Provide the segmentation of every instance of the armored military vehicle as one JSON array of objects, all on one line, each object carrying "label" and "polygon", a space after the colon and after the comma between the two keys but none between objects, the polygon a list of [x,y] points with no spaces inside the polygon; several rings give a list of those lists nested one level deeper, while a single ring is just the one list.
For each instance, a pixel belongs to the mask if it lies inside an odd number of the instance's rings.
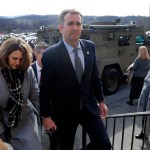
[{"label": "armored military vehicle", "polygon": [[[109,95],[115,93],[118,89],[122,81],[125,72],[128,67],[134,60],[137,56],[138,51],[138,47],[141,45],[147,45],[148,43],[147,37],[145,33],[141,27],[139,27],[132,22],[130,24],[122,25],[113,22],[111,23],[106,23],[108,24],[100,23],[88,25],[83,25],[83,30],[81,36],[82,39],[90,40],[94,41],[96,45],[96,49],[97,63],[100,73],[102,80],[104,91],[105,94]],[[37,33],[38,37],[38,40],[43,41],[44,41],[50,45],[56,43],[61,40],[61,35],[59,32],[57,27],[52,27],[46,28],[42,27]]]}]

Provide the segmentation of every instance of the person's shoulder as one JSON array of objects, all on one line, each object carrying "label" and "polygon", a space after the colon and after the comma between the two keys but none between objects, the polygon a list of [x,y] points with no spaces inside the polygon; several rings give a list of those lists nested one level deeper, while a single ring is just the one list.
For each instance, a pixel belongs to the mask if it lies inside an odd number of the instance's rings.
[{"label": "person's shoulder", "polygon": [[88,44],[95,45],[95,43],[93,41],[89,40],[81,39],[80,41],[84,44]]},{"label": "person's shoulder", "polygon": [[33,70],[32,66],[29,66],[26,72],[28,75],[32,75],[34,73]]},{"label": "person's shoulder", "polygon": [[35,61],[31,63],[31,66],[34,66],[36,63],[36,61]]},{"label": "person's shoulder", "polygon": [[134,62],[139,61],[142,59],[140,57],[136,57]]},{"label": "person's shoulder", "polygon": [[81,45],[82,45],[88,49],[89,50],[95,52],[95,43],[93,41],[81,39],[81,41],[80,39]]},{"label": "person's shoulder", "polygon": [[[146,86],[149,85],[148,87],[150,88],[150,70],[149,70],[145,78],[144,77],[144,82]],[[144,86],[144,85],[143,84],[143,86]]]},{"label": "person's shoulder", "polygon": [[63,42],[61,41],[48,47],[45,51],[45,53],[49,53],[54,51],[60,47],[58,46],[61,46]]},{"label": "person's shoulder", "polygon": [[60,53],[60,49],[64,49],[62,48],[65,47],[63,41],[60,41],[60,42],[53,45],[52,45],[45,50],[45,52],[43,52],[43,56],[42,59],[47,59],[48,60],[58,57],[56,56]]},{"label": "person's shoulder", "polygon": [[150,77],[150,69],[147,74],[148,77]]}]

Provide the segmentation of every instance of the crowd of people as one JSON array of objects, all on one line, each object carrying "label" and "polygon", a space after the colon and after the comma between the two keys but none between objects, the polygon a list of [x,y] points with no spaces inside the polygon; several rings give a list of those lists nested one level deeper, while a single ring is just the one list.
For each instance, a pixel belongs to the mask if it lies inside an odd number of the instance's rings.
[{"label": "crowd of people", "polygon": [[[133,105],[134,99],[137,99],[138,101],[137,111],[140,112],[150,111],[150,73],[150,58],[148,50],[146,46],[140,46],[139,48],[138,55],[133,63],[130,67],[130,71],[131,69],[133,72],[133,76],[131,80],[131,85],[129,97],[129,101],[126,103],[129,105]],[[138,126],[141,128],[141,132],[134,137],[138,139],[144,139],[142,138],[148,139],[148,138],[150,131],[150,123],[149,116],[147,120],[145,116],[140,117],[140,118],[138,122]],[[145,133],[144,135],[144,131],[145,129]]]},{"label": "crowd of people", "polygon": [[144,80],[144,79],[146,76],[150,68],[150,59],[147,47],[145,46],[140,46],[139,48],[138,55],[134,62],[133,63],[131,68],[130,69],[134,72],[133,75],[131,82],[131,88],[129,98],[130,98],[128,102],[127,103],[127,104],[132,105],[133,105],[133,100],[135,99],[139,99],[140,94],[143,86]]},{"label": "crowd of people", "polygon": [[[105,103],[103,92],[102,83],[96,63],[95,44],[94,42],[87,40],[80,39],[82,28],[83,19],[81,13],[74,9],[67,9],[62,11],[59,17],[59,30],[62,35],[62,41],[61,41],[54,45],[50,46],[43,42],[39,42],[33,47],[28,43],[22,39],[15,37],[10,38],[3,42],[0,48],[0,91],[1,89],[0,98],[0,144],[7,143],[13,150],[44,150],[41,143],[42,127],[48,132],[53,131],[50,140],[50,146],[51,150],[73,150],[74,141],[77,128],[79,124],[84,128],[90,139],[90,143],[86,144],[85,150],[111,150],[111,143],[103,122],[103,118],[106,118],[108,114],[108,109]],[[140,46],[139,49],[138,55],[133,64],[132,69],[134,72],[131,83],[131,87],[128,104],[133,106],[133,100],[138,98],[138,111],[145,111],[150,110],[149,100],[150,82],[150,73],[149,69],[150,61],[147,46]],[[142,121],[141,133],[135,136],[140,139],[148,136],[149,131],[144,135],[143,129],[145,120],[143,116]]]},{"label": "crowd of people", "polygon": [[0,138],[5,143],[9,143],[14,150],[43,150],[41,142],[41,125],[47,132],[53,130],[54,132],[51,137],[50,145],[52,150],[73,150],[74,139],[78,125],[79,123],[83,126],[90,138],[90,142],[85,149],[90,150],[97,150],[101,149],[106,150],[111,150],[111,143],[107,133],[102,119],[107,117],[108,111],[104,98],[101,81],[96,63],[95,44],[91,41],[81,40],[80,37],[82,30],[82,14],[76,10],[72,9],[67,9],[61,12],[60,17],[59,31],[61,32],[63,39],[58,43],[49,47],[45,42],[39,42],[33,47],[23,39],[15,37],[11,37],[3,42],[0,48],[0,83],[1,87],[0,102]]}]

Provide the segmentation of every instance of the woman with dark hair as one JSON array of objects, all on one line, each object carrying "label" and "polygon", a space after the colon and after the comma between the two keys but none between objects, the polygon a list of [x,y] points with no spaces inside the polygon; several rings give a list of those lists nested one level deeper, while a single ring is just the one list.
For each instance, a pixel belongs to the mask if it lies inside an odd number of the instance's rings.
[{"label": "woman with dark hair", "polygon": [[39,127],[40,123],[39,110],[39,90],[35,75],[30,65],[32,60],[31,58],[32,50],[28,43],[22,39],[13,37],[8,39],[4,41],[0,48],[0,92],[0,107],[1,111],[0,118],[0,137],[5,141],[11,144],[15,150],[42,150],[42,146],[41,144]]}]

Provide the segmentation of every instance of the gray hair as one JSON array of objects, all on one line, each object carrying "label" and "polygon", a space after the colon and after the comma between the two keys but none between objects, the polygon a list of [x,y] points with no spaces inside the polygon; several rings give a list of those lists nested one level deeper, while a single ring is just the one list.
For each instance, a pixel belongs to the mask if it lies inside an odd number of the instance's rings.
[{"label": "gray hair", "polygon": [[35,46],[35,53],[40,53],[41,48],[42,49],[45,49],[49,47],[49,45],[42,41],[43,42],[38,42]]}]

